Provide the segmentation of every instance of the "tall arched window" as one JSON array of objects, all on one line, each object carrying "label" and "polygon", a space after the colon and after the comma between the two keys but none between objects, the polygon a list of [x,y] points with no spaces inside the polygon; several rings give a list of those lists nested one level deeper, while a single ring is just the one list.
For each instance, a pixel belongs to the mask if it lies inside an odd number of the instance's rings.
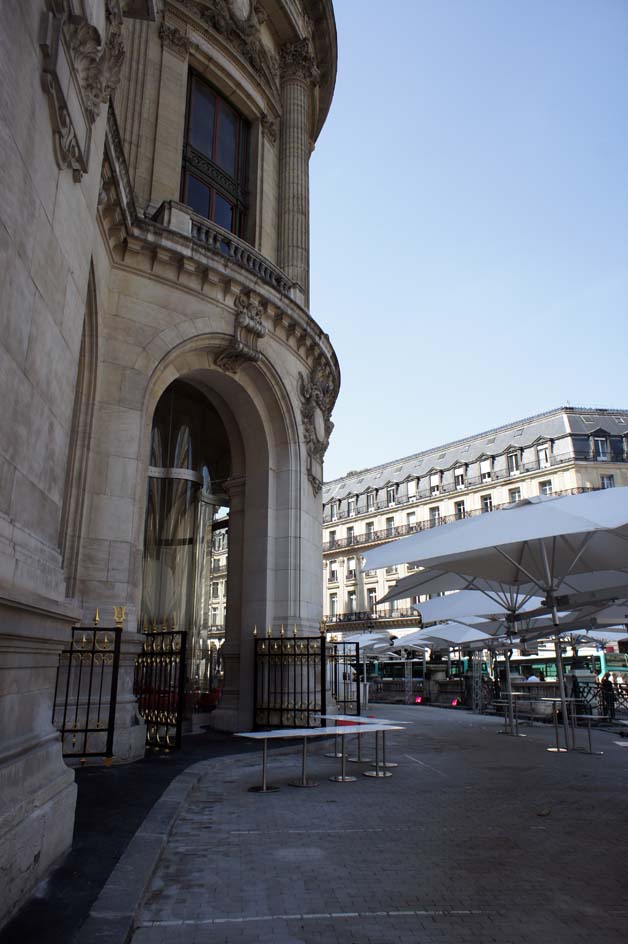
[{"label": "tall arched window", "polygon": [[249,126],[245,120],[217,91],[192,71],[189,82],[181,199],[191,209],[237,235],[243,235],[248,204],[247,186]]}]

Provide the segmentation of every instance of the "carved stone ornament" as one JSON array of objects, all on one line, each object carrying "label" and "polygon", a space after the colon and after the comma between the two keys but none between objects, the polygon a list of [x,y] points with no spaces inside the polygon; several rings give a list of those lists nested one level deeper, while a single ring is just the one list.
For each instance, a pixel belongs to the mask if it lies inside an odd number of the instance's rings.
[{"label": "carved stone ornament", "polygon": [[262,131],[263,135],[274,145],[276,143],[278,136],[278,122],[269,117],[266,113],[262,113],[260,118]]},{"label": "carved stone ornament", "polygon": [[263,309],[252,292],[243,292],[235,298],[234,304],[236,311],[234,330],[234,337],[226,348],[215,357],[216,366],[229,373],[236,373],[245,363],[255,363],[260,360],[261,354],[257,348],[259,340],[266,336],[267,330],[262,321]]},{"label": "carved stone ornament", "polygon": [[223,36],[249,63],[256,72],[260,72],[267,55],[260,36],[260,28],[267,16],[261,5],[250,0],[178,0],[179,5],[189,10],[204,24]]},{"label": "carved stone ornament", "polygon": [[285,44],[280,51],[280,66],[282,80],[299,79],[308,83],[318,84],[320,76],[313,53],[311,42],[307,37],[294,43]]},{"label": "carved stone ornament", "polygon": [[48,96],[52,126],[55,158],[59,168],[71,168],[75,182],[79,181],[88,168],[92,126],[98,117],[102,104],[107,101],[119,82],[124,55],[122,35],[122,13],[119,0],[105,0],[106,34],[104,40],[96,27],[83,17],[75,14],[70,0],[50,0],[50,8],[41,18],[39,43],[43,53],[42,87]]},{"label": "carved stone ornament", "polygon": [[185,32],[172,24],[163,21],[160,27],[159,34],[163,45],[169,49],[178,56],[184,60],[188,55],[191,47],[191,42]]},{"label": "carved stone ornament", "polygon": [[333,385],[318,366],[312,370],[309,380],[299,373],[298,391],[301,402],[301,415],[303,424],[304,438],[308,459],[307,473],[314,495],[318,495],[322,487],[322,469],[324,457],[334,425],[330,418],[331,412],[335,398]]}]

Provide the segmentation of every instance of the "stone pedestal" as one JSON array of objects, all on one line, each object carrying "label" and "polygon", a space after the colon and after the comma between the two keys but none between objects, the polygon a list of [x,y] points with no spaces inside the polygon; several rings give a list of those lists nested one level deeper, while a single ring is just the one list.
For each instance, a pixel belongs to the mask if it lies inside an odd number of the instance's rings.
[{"label": "stone pedestal", "polygon": [[11,595],[0,596],[0,858],[2,880],[0,884],[0,926],[6,921],[12,912],[45,876],[55,861],[70,848],[73,833],[76,793],[73,771],[65,764],[62,756],[60,736],[52,724],[53,702],[59,654],[69,643],[70,628],[79,616],[71,608],[53,604],[35,594]]}]

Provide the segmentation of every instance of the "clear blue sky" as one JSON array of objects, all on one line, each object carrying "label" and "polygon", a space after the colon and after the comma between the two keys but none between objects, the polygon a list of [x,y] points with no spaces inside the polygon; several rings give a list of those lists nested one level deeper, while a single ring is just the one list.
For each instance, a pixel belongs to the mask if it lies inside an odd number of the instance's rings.
[{"label": "clear blue sky", "polygon": [[628,408],[628,0],[335,0],[339,47],[338,79],[332,108],[311,160],[312,314],[330,335],[341,364],[342,388],[333,416],[335,428],[326,458],[325,477],[329,479],[563,404]]}]

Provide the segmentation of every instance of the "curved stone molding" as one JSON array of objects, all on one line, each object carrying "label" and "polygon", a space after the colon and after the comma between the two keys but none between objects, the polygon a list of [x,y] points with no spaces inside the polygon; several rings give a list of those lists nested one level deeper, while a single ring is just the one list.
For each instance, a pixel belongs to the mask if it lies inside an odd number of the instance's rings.
[{"label": "curved stone molding", "polygon": [[244,292],[235,297],[234,304],[237,313],[234,328],[234,338],[226,348],[215,357],[214,363],[221,369],[229,373],[236,373],[243,364],[259,362],[261,355],[257,348],[258,341],[266,336],[267,330],[262,321],[263,309],[252,292]]},{"label": "curved stone molding", "polygon": [[303,424],[304,438],[308,458],[307,473],[314,495],[318,495],[322,488],[322,467],[324,457],[334,425],[330,418],[335,398],[334,384],[318,364],[312,371],[308,379],[300,372],[298,384],[298,392],[301,403],[301,416]]},{"label": "curved stone molding", "polygon": [[124,46],[122,38],[122,13],[119,0],[106,0],[106,34],[104,42],[99,32],[88,20],[73,13],[70,4],[65,0],[53,4],[50,11],[42,14],[39,41],[43,56],[42,87],[48,96],[53,135],[54,153],[58,168],[71,168],[75,182],[79,182],[88,169],[92,126],[100,113],[101,105],[107,101],[119,82],[124,55]]},{"label": "curved stone molding", "polygon": [[283,81],[298,79],[310,84],[318,84],[320,76],[312,50],[311,42],[307,37],[294,43],[285,44],[281,49],[280,60],[281,77]]},{"label": "curved stone molding", "polygon": [[267,54],[260,37],[260,28],[267,16],[261,5],[250,0],[177,0],[179,6],[185,8],[205,25],[224,37],[248,62],[257,73],[261,72],[267,58]]}]

